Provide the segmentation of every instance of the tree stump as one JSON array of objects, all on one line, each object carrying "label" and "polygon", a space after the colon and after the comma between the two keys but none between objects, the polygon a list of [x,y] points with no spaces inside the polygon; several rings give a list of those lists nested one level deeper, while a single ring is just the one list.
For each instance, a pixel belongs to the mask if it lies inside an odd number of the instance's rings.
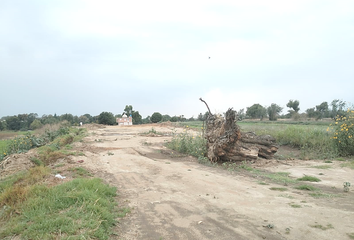
[{"label": "tree stump", "polygon": [[278,149],[275,139],[271,135],[258,136],[254,133],[250,132],[241,132],[239,127],[236,123],[236,113],[231,107],[226,113],[225,118],[211,114],[210,111],[206,123],[205,136],[207,140],[207,156],[212,162],[225,161],[234,161],[255,160],[259,157],[268,159],[272,158]]}]

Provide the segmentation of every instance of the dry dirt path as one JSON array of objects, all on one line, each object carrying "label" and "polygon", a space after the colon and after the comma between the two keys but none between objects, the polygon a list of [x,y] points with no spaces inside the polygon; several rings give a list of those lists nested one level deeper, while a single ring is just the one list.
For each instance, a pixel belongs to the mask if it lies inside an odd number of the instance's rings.
[{"label": "dry dirt path", "polygon": [[[351,179],[353,185],[354,171],[348,168],[314,169],[306,166],[312,162],[307,162],[304,166],[299,164],[279,165],[270,164],[269,170],[291,172],[294,176],[322,172],[324,181],[319,184],[342,197],[316,199],[301,191],[289,187],[287,192],[271,191],[270,187],[285,187],[274,184],[266,185],[260,185],[259,180],[247,175],[216,168],[208,167],[197,163],[196,159],[188,157],[177,157],[162,146],[171,136],[153,137],[138,135],[150,130],[152,126],[143,126],[121,127],[115,126],[92,130],[89,135],[80,146],[85,153],[85,157],[76,157],[84,160],[83,166],[87,167],[111,184],[117,187],[121,197],[132,210],[126,218],[122,219],[119,227],[120,235],[117,239],[165,239],[315,239],[350,239],[348,233],[354,233],[354,197],[353,190],[345,195],[342,190],[343,181]],[[172,132],[172,128],[153,126],[157,132]],[[319,225],[333,227],[326,230],[319,229]],[[291,207],[291,204],[301,206],[298,208]]]}]

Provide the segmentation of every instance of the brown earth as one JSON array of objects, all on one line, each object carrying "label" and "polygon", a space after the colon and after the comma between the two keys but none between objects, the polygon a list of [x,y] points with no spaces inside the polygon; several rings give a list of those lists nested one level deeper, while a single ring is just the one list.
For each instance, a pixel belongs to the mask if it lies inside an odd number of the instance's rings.
[{"label": "brown earth", "polygon": [[[307,191],[298,190],[291,184],[277,184],[268,179],[247,171],[229,171],[219,167],[210,167],[199,164],[195,158],[184,156],[164,147],[164,143],[170,140],[172,131],[184,131],[169,125],[144,125],[140,126],[92,128],[84,141],[74,144],[74,149],[84,152],[85,156],[75,156],[61,161],[88,168],[95,175],[106,180],[110,184],[118,188],[120,204],[131,207],[131,213],[121,220],[117,228],[119,235],[116,239],[255,239],[349,239],[354,238],[354,192],[343,193],[343,182],[354,182],[354,170],[340,167],[340,162],[326,163],[319,161],[282,160],[260,160],[251,165],[255,168],[273,172],[290,172],[290,177],[297,178],[306,175],[319,177],[322,181],[317,183],[304,183],[320,189],[321,197],[315,198],[309,195]],[[273,188],[288,188],[284,192],[269,190]],[[321,165],[331,165],[328,169],[313,168]],[[153,128],[160,134],[145,134]],[[6,166],[0,174],[6,173]],[[11,167],[11,161],[6,165]],[[260,185],[265,182],[269,185]]]}]

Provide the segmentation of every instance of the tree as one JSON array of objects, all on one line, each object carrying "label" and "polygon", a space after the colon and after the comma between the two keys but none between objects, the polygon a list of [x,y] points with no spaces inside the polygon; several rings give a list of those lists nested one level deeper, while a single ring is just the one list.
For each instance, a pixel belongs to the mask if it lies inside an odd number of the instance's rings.
[{"label": "tree", "polygon": [[11,116],[6,119],[7,128],[10,130],[14,130],[15,131],[20,130],[21,126],[21,124],[20,119],[16,116]]},{"label": "tree", "polygon": [[245,117],[246,115],[244,111],[244,108],[243,108],[241,109],[237,112],[237,114],[238,120],[242,121]]},{"label": "tree", "polygon": [[306,110],[306,113],[309,118],[313,118],[316,117],[316,113],[315,108],[310,108]]},{"label": "tree", "polygon": [[38,129],[42,127],[42,124],[39,119],[35,119],[30,125],[30,129],[33,130]]},{"label": "tree", "polygon": [[141,124],[142,122],[142,117],[139,113],[139,111],[135,111],[133,110],[133,106],[131,105],[126,105],[126,106],[123,112],[123,116],[125,114],[127,117],[132,116],[133,125],[134,124]]},{"label": "tree", "polygon": [[171,117],[170,121],[173,122],[177,122],[179,119],[180,118],[176,116],[172,116],[174,117]]},{"label": "tree", "polygon": [[162,122],[165,122],[170,121],[171,118],[172,117],[166,114],[164,115],[162,115]]},{"label": "tree", "polygon": [[255,104],[250,107],[247,108],[246,115],[253,119],[258,118],[262,121],[264,116],[265,118],[267,114],[267,110],[261,105],[259,104]]},{"label": "tree", "polygon": [[335,119],[337,115],[340,116],[346,115],[345,114],[345,110],[346,102],[345,102],[341,100],[336,99],[331,102],[331,108],[330,117],[334,119]]},{"label": "tree", "polygon": [[142,119],[142,123],[145,124],[151,123],[150,116],[145,117],[147,118]]},{"label": "tree", "polygon": [[132,116],[133,112],[133,108],[132,105],[126,105],[122,115],[124,115],[124,113],[127,117]]},{"label": "tree", "polygon": [[0,120],[0,131],[3,131],[5,128],[5,124],[2,123],[4,122]]},{"label": "tree", "polygon": [[283,108],[278,105],[274,103],[272,103],[267,109],[270,122],[271,121],[276,121],[278,117],[280,112],[281,112]]},{"label": "tree", "polygon": [[[296,112],[296,113],[300,110],[299,105],[299,101],[297,100],[289,100],[289,101],[286,106],[289,108],[294,109],[292,110]],[[290,113],[290,110],[289,111]]]},{"label": "tree", "polygon": [[151,122],[156,123],[161,121],[162,119],[162,115],[158,112],[154,112],[151,117],[151,119],[150,117]]},{"label": "tree", "polygon": [[328,114],[328,103],[326,102],[322,102],[321,104],[316,106],[316,111],[318,115],[317,117],[318,119],[322,119],[322,118],[327,116]]},{"label": "tree", "polygon": [[98,123],[101,124],[110,125],[114,125],[116,121],[114,115],[112,113],[108,112],[102,112],[98,117]]}]

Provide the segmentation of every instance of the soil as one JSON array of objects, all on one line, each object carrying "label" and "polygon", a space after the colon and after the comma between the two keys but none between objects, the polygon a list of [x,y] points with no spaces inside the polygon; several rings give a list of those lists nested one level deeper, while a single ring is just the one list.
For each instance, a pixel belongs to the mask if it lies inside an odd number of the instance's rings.
[{"label": "soil", "polygon": [[[270,172],[289,172],[294,179],[305,175],[318,177],[322,181],[315,183],[304,182],[304,184],[315,186],[322,195],[318,198],[311,197],[308,191],[298,190],[292,184],[276,183],[247,171],[228,171],[221,167],[212,167],[199,164],[196,158],[182,155],[166,148],[163,144],[170,140],[172,132],[184,130],[168,125],[148,125],[119,127],[113,126],[102,128],[91,128],[88,136],[83,141],[74,144],[74,149],[83,152],[85,156],[72,156],[68,159],[61,159],[62,165],[79,166],[89,169],[92,174],[103,179],[109,184],[117,187],[120,205],[130,207],[131,211],[126,217],[120,220],[116,230],[118,234],[117,239],[226,239],[354,239],[354,194],[352,190],[345,193],[343,189],[343,182],[354,182],[354,170],[340,166],[341,162],[325,163],[321,160],[306,161],[293,159],[281,160],[259,160],[250,165],[254,168]],[[271,190],[270,188],[287,188],[284,192]],[[328,164],[331,168],[323,169],[314,167]],[[7,173],[5,167],[0,173]],[[6,165],[11,167],[11,161]],[[71,177],[67,176],[66,181]],[[149,131],[154,128],[154,132]]]}]

